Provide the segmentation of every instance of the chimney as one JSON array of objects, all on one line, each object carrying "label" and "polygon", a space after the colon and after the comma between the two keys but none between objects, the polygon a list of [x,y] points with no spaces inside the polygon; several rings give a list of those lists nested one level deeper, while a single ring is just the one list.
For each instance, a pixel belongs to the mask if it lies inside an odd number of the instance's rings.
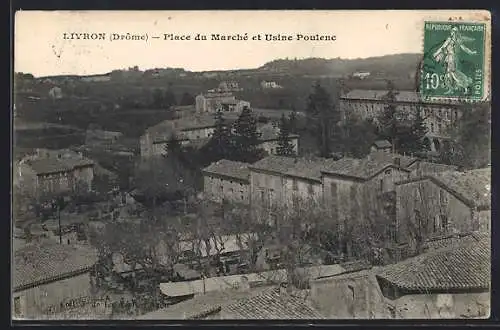
[{"label": "chimney", "polygon": [[401,161],[400,157],[395,157],[394,160],[394,164],[399,167],[401,166]]}]

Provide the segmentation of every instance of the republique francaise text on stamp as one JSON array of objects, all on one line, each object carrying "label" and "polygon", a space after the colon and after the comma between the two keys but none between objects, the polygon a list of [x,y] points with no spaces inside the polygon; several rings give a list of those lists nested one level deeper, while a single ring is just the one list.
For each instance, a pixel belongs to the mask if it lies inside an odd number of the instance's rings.
[{"label": "republique francaise text on stamp", "polygon": [[424,35],[424,56],[422,70],[420,77],[420,95],[425,99],[445,98],[475,101],[482,101],[485,96],[485,54],[484,50],[485,42],[485,25],[481,23],[455,22],[425,22]]}]

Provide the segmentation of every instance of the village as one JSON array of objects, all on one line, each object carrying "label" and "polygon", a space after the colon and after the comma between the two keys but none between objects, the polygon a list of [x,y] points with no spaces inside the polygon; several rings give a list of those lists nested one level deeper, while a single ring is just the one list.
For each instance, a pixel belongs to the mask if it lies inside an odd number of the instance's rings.
[{"label": "village", "polygon": [[[454,102],[423,102],[416,91],[400,89],[388,80],[383,89],[352,88],[343,83],[371,80],[369,71],[350,72],[335,88],[312,82],[305,109],[273,109],[255,106],[243,97],[247,89],[236,80],[223,80],[176,105],[166,101],[170,91],[152,95],[152,102],[168,112],[169,119],[158,119],[133,139],[126,130],[113,131],[94,123],[76,133],[64,132],[52,138],[59,141],[80,134],[84,140],[61,149],[42,141],[34,147],[16,146],[13,168],[13,316],[17,319],[139,319],[143,320],[206,319],[484,318],[489,316],[490,282],[491,161],[467,152],[460,135],[467,129],[485,134],[470,117],[489,116],[489,104],[465,105]],[[69,129],[62,123],[39,124],[26,119],[24,109],[46,103],[57,108],[78,97],[67,95],[68,86],[106,85],[114,78],[106,75],[71,78],[60,84],[55,77],[29,79],[20,94],[45,86],[45,95],[20,99],[13,111],[20,144],[53,129]],[[255,93],[286,93],[288,82],[264,78],[254,82]],[[140,74],[135,67],[122,74]],[[149,79],[162,75],[157,70]],[[120,111],[118,102],[110,108]]]}]

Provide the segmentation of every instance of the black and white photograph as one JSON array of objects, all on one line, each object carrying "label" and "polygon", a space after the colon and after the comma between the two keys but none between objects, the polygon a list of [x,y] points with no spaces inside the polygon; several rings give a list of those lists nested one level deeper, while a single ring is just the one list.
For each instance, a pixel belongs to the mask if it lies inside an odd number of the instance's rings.
[{"label": "black and white photograph", "polygon": [[139,321],[204,320],[486,319],[490,317],[491,266],[491,14],[480,10],[135,11],[22,11],[15,13],[12,127],[11,320],[135,320]]}]

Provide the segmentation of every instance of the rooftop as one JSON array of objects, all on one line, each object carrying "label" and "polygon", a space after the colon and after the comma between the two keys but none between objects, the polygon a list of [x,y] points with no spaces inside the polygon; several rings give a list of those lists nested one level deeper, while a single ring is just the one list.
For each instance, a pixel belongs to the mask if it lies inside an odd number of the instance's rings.
[{"label": "rooftop", "polygon": [[245,181],[249,181],[250,173],[248,166],[251,164],[246,163],[233,161],[222,159],[210,165],[204,169],[204,172],[222,175],[236,178]]},{"label": "rooftop", "polygon": [[[389,91],[385,90],[378,90],[358,89],[354,89],[343,95],[342,98],[346,99],[365,100],[383,100]],[[415,103],[422,102],[421,98],[416,91],[397,91],[396,100],[399,102],[411,102]],[[453,101],[434,101],[441,103],[453,103]]]},{"label": "rooftop", "polygon": [[401,161],[400,162],[401,167],[406,168],[418,161],[418,158],[410,156],[408,156],[380,151],[374,151],[376,152],[371,152],[369,156],[367,157],[375,161],[384,162],[393,164],[395,163],[395,159],[397,158]]},{"label": "rooftop", "polygon": [[60,278],[75,272],[83,271],[94,265],[98,259],[97,251],[87,247],[80,246],[76,247],[68,245],[64,245],[53,243],[44,243],[46,244],[28,246],[16,251],[14,257],[14,261],[13,284],[14,290],[21,290],[25,287],[33,286],[58,280]]},{"label": "rooftop", "polygon": [[304,178],[321,182],[321,172],[323,168],[328,167],[330,163],[334,162],[334,160],[330,159],[321,158],[309,159],[300,158],[285,174],[289,176]]},{"label": "rooftop", "polygon": [[233,303],[239,299],[253,296],[258,294],[265,290],[269,290],[269,287],[256,287],[246,291],[242,291],[233,289],[229,289],[220,291],[212,291],[198,295],[192,298],[156,311],[139,316],[137,319],[162,320],[189,319],[197,318],[198,316],[216,309],[218,307],[223,308],[228,305]]},{"label": "rooftop", "polygon": [[[332,162],[321,171],[323,173],[346,176],[365,180],[369,179],[384,169],[390,166],[395,166],[393,161],[382,157],[372,157],[363,159],[359,159],[344,157],[342,159]],[[404,170],[403,162],[402,162],[401,166]]]},{"label": "rooftop", "polygon": [[491,209],[491,168],[487,167],[487,168],[472,170],[463,172],[453,171],[440,172],[432,175],[432,178],[440,182],[455,193],[463,197],[472,205],[482,208]]},{"label": "rooftop", "polygon": [[385,140],[378,140],[373,143],[376,147],[381,148],[391,148],[392,146],[392,145],[389,141]]},{"label": "rooftop", "polygon": [[163,121],[158,124],[151,127],[146,130],[152,137],[169,135],[173,133],[179,133],[183,131],[190,130],[198,128],[202,128],[211,127],[215,126],[215,118],[213,114],[194,114],[196,115],[187,116],[172,120],[167,120]]},{"label": "rooftop", "polygon": [[325,317],[311,306],[307,302],[304,298],[291,294],[283,293],[278,289],[272,289],[255,296],[241,299],[234,303],[224,308],[224,318],[229,319],[324,319]]},{"label": "rooftop", "polygon": [[382,278],[398,288],[414,291],[441,290],[472,289],[485,289],[490,287],[490,268],[491,264],[490,253],[491,246],[489,237],[478,236],[473,240],[469,239],[447,247],[430,252],[425,253],[396,264],[384,267],[378,272],[377,277]]},{"label": "rooftop", "polygon": [[285,173],[294,166],[295,162],[295,158],[291,157],[285,157],[281,156],[271,155],[256,162],[249,167],[252,169],[263,170],[278,173]]}]

